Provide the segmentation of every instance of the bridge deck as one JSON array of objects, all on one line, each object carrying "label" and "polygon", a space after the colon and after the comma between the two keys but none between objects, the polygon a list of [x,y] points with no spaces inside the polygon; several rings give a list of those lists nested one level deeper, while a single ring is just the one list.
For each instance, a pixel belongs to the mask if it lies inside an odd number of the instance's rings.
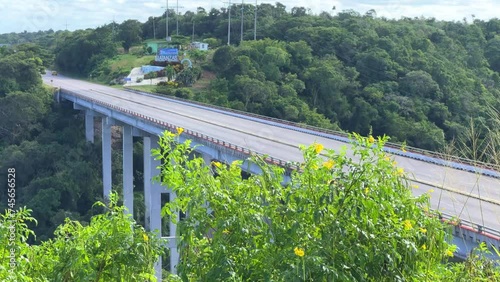
[{"label": "bridge deck", "polygon": [[[107,103],[173,124],[265,154],[287,161],[301,161],[301,155],[298,149],[299,144],[321,143],[327,148],[338,150],[347,144],[346,143],[331,139],[271,125],[183,104],[154,97],[147,96],[60,76],[55,77],[44,76],[45,83],[71,91],[92,99]],[[399,156],[393,156],[399,166],[409,172],[409,176],[419,188],[413,189],[414,195],[419,195],[432,189],[431,202],[432,207],[448,214],[456,215],[465,220],[494,229],[500,230],[500,196],[499,179]]]}]

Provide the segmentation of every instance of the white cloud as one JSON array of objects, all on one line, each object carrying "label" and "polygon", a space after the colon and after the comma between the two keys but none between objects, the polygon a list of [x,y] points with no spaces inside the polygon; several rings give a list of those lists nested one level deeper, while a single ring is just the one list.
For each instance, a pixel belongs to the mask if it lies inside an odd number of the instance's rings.
[{"label": "white cloud", "polygon": [[[158,16],[163,13],[166,0],[153,1],[129,0],[26,0],[13,4],[11,0],[0,0],[0,33],[46,30],[51,28],[55,30],[65,29],[67,21],[69,30],[82,29],[89,27],[93,28],[110,22],[114,19],[120,23],[127,19],[136,19],[143,22],[150,16]],[[274,4],[279,1],[290,9],[295,6],[302,6],[311,9],[314,14],[323,11],[331,12],[332,7],[336,6],[336,12],[352,8],[362,14],[371,9],[375,10],[378,16],[383,16],[391,18],[398,18],[402,16],[415,17],[423,16],[428,17],[434,17],[439,20],[461,20],[466,16],[470,21],[472,13],[477,18],[486,20],[494,17],[498,17],[500,13],[500,0],[399,0],[329,0],[280,0],[261,1],[257,2]],[[182,13],[189,10],[195,11],[197,7],[203,7],[207,10],[214,8],[220,8],[226,5],[222,0],[203,1],[199,0],[189,1],[179,0],[179,5],[185,7],[178,10]],[[169,0],[169,5],[173,8],[178,0]],[[256,0],[245,0],[245,3],[253,4]],[[237,4],[242,1],[232,0]]]}]

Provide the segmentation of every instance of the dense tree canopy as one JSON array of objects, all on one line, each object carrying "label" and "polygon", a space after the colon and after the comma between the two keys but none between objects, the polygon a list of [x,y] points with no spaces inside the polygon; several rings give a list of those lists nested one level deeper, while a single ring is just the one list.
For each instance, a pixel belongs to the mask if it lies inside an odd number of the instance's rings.
[{"label": "dense tree canopy", "polygon": [[[227,91],[216,88],[222,84],[214,82],[213,88],[195,97],[201,100],[281,118],[367,134],[370,130],[377,135],[387,134],[395,141],[406,141],[410,145],[421,146],[433,150],[441,150],[445,144],[460,137],[470,119],[489,128],[492,123],[484,111],[485,104],[498,109],[500,76],[500,22],[497,18],[486,21],[476,19],[472,22],[440,21],[433,18],[413,18],[389,19],[380,17],[372,10],[363,15],[352,10],[312,15],[305,7],[294,7],[288,12],[285,6],[279,3],[273,5],[264,3],[257,6],[257,41],[253,42],[253,8],[249,5],[232,4],[231,10],[244,10],[243,36],[244,42],[240,42],[240,24],[231,26],[231,45],[218,48],[213,56],[213,68],[221,79],[227,79]],[[97,28],[72,32],[43,32],[0,35],[0,42],[11,43],[35,41],[55,52],[55,63],[63,70],[85,75],[93,71],[98,75],[103,72],[110,73],[103,61],[116,54],[116,44],[127,43],[123,46],[126,50],[140,38],[165,37],[165,13],[150,18],[143,24],[129,19],[118,26],[114,23]],[[170,36],[178,18],[180,35],[193,36],[196,41],[206,39],[215,47],[222,42],[227,42],[228,8],[206,10],[200,7],[195,12],[189,11],[177,17],[174,10],[169,10]],[[267,88],[258,100],[247,94],[234,93],[242,84],[242,76],[261,81]],[[284,77],[294,75],[306,88],[298,90],[283,83]],[[0,84],[4,88],[15,88],[11,79]]]},{"label": "dense tree canopy", "polygon": [[[40,74],[46,64],[41,58],[50,59],[45,49],[33,44],[23,44],[0,53],[0,70],[3,81],[0,86],[0,187],[5,187],[8,168],[16,168],[19,172],[16,178],[17,191],[16,198],[18,205],[27,205],[33,209],[33,214],[38,220],[38,224],[31,226],[41,241],[51,237],[57,225],[63,223],[66,217],[88,221],[92,213],[91,207],[97,198],[100,181],[97,170],[100,159],[97,146],[86,144],[83,134],[82,123],[72,108],[71,104],[53,104],[52,91],[42,85]],[[7,189],[0,189],[1,199],[6,199]],[[0,204],[1,211],[6,207],[7,202],[2,200]]]}]

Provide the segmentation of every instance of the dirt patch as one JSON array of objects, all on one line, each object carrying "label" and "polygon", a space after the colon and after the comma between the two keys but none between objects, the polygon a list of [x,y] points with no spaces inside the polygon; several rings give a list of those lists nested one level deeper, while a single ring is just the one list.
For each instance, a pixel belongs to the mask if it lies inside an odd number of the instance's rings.
[{"label": "dirt patch", "polygon": [[205,89],[209,87],[210,81],[214,80],[216,78],[216,74],[213,72],[205,70],[203,70],[202,73],[201,79],[197,81],[196,82],[192,87],[194,89],[200,90]]}]

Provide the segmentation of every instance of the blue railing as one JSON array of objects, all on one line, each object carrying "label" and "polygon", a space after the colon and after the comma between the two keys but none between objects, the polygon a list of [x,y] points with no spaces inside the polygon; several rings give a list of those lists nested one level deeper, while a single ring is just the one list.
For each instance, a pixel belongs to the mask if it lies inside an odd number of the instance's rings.
[{"label": "blue railing", "polygon": [[[193,131],[189,129],[185,129],[184,134],[191,136],[192,139],[197,139],[233,150],[243,155],[248,156],[255,154],[261,155],[266,162],[288,168],[297,169],[296,167],[290,167],[290,162],[262,154],[234,144]],[[89,102],[104,106],[108,108],[116,110],[128,115],[147,121],[171,131],[175,133],[178,126],[141,114],[135,112],[130,110],[119,107],[115,105],[90,98],[72,91],[64,90],[69,94]],[[493,238],[498,241],[500,240],[500,231],[482,226],[462,219],[457,219],[451,215],[446,214],[442,214],[442,218],[447,220],[447,222],[453,225],[468,229],[480,234]],[[338,136],[339,141],[348,142],[350,141],[347,137]],[[405,153],[401,151],[403,154],[407,154],[408,152]]]},{"label": "blue railing", "polygon": [[[125,87],[125,90],[131,92],[138,94],[157,98],[207,110],[266,124],[296,131],[326,138],[346,143],[350,142],[349,134],[341,131],[330,130],[274,118],[212,105],[200,102],[187,100],[176,97],[166,97],[132,89]],[[500,178],[500,166],[493,164],[477,161],[446,154],[430,151],[409,146],[402,150],[401,145],[395,143],[387,142],[383,150],[392,154],[414,159],[443,166],[450,167],[461,170],[480,174],[496,178]]]}]

